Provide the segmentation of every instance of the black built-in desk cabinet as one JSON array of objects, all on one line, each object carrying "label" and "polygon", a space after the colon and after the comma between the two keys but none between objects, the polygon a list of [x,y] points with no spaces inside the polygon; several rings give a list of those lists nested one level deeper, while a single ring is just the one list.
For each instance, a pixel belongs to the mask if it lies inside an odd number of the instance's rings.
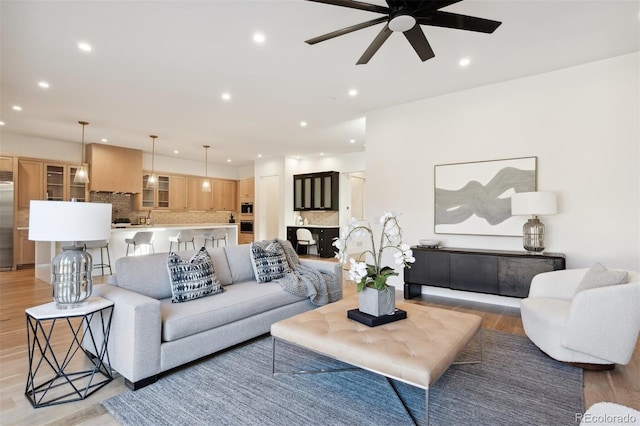
[{"label": "black built-in desk cabinet", "polygon": [[409,299],[421,295],[421,285],[435,286],[459,290],[522,298],[527,297],[532,278],[539,273],[565,269],[565,258],[563,254],[550,253],[530,254],[523,252],[491,250],[447,248],[427,248],[416,246],[412,248],[416,261],[404,270],[404,298]]},{"label": "black built-in desk cabinet", "polygon": [[[337,250],[332,244],[334,240],[339,237],[339,227],[317,226],[307,225],[309,226],[287,226],[287,240],[290,241],[294,248],[296,248],[297,242],[296,232],[298,228],[304,228],[309,229],[318,243],[318,253],[319,257],[326,258],[334,257]],[[301,246],[298,254],[306,254],[307,246]]]}]

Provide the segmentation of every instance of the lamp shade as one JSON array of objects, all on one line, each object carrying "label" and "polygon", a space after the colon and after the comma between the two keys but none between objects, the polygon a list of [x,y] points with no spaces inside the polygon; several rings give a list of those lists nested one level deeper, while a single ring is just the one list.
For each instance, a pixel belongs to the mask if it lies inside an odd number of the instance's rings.
[{"label": "lamp shade", "polygon": [[111,229],[111,217],[112,205],[107,203],[73,202],[32,200],[30,204],[29,219],[29,240],[36,241],[83,241],[106,240],[110,239]]},{"label": "lamp shade", "polygon": [[512,215],[551,215],[557,213],[556,196],[555,192],[522,192],[520,193],[516,193],[511,196],[511,211]]}]

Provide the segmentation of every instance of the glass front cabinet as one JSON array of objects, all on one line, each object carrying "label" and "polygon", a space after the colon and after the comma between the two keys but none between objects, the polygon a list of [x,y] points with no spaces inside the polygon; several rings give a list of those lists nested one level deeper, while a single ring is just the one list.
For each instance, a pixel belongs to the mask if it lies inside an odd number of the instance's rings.
[{"label": "glass front cabinet", "polygon": [[45,175],[45,183],[46,199],[54,201],[70,201],[74,199],[79,202],[83,202],[87,201],[87,184],[83,183],[76,183],[73,181],[79,166],[75,165],[55,164],[46,164]]},{"label": "glass front cabinet", "polygon": [[140,208],[169,208],[169,176],[157,175],[157,184],[155,188],[149,188],[147,187],[150,174],[143,174],[142,181],[143,179],[143,188],[140,201]]},{"label": "glass front cabinet", "polygon": [[294,210],[298,211],[307,210],[339,210],[339,173],[334,171],[326,172],[294,175]]}]

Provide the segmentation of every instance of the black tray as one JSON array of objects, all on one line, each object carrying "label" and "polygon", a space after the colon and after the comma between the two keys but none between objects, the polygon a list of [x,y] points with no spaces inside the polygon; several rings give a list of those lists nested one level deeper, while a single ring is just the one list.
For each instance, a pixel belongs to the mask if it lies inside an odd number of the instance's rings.
[{"label": "black tray", "polygon": [[396,309],[394,314],[381,316],[378,317],[361,312],[359,309],[353,309],[347,311],[348,318],[352,319],[368,326],[373,327],[389,323],[407,318],[407,312],[400,309]]}]

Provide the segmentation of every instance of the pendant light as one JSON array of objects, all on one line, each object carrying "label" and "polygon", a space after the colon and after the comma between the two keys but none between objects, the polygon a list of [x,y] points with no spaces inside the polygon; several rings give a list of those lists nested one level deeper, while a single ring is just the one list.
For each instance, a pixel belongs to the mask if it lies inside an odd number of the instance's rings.
[{"label": "pendant light", "polygon": [[150,135],[150,138],[152,138],[152,164],[151,173],[148,178],[146,188],[149,189],[153,189],[157,187],[157,177],[154,170],[155,150],[155,141],[158,136],[156,135]]},{"label": "pendant light", "polygon": [[201,191],[204,192],[211,192],[211,183],[209,179],[208,178],[208,172],[207,168],[208,164],[208,149],[211,147],[208,145],[202,145],[205,149],[205,179],[203,179],[201,187]]},{"label": "pendant light", "polygon": [[88,122],[84,121],[77,122],[82,125],[82,153],[81,160],[82,164],[77,168],[76,173],[73,180],[74,183],[82,183],[86,184],[89,183],[89,178],[87,166],[85,164],[85,157],[84,134],[84,130],[85,126],[89,124]]}]

